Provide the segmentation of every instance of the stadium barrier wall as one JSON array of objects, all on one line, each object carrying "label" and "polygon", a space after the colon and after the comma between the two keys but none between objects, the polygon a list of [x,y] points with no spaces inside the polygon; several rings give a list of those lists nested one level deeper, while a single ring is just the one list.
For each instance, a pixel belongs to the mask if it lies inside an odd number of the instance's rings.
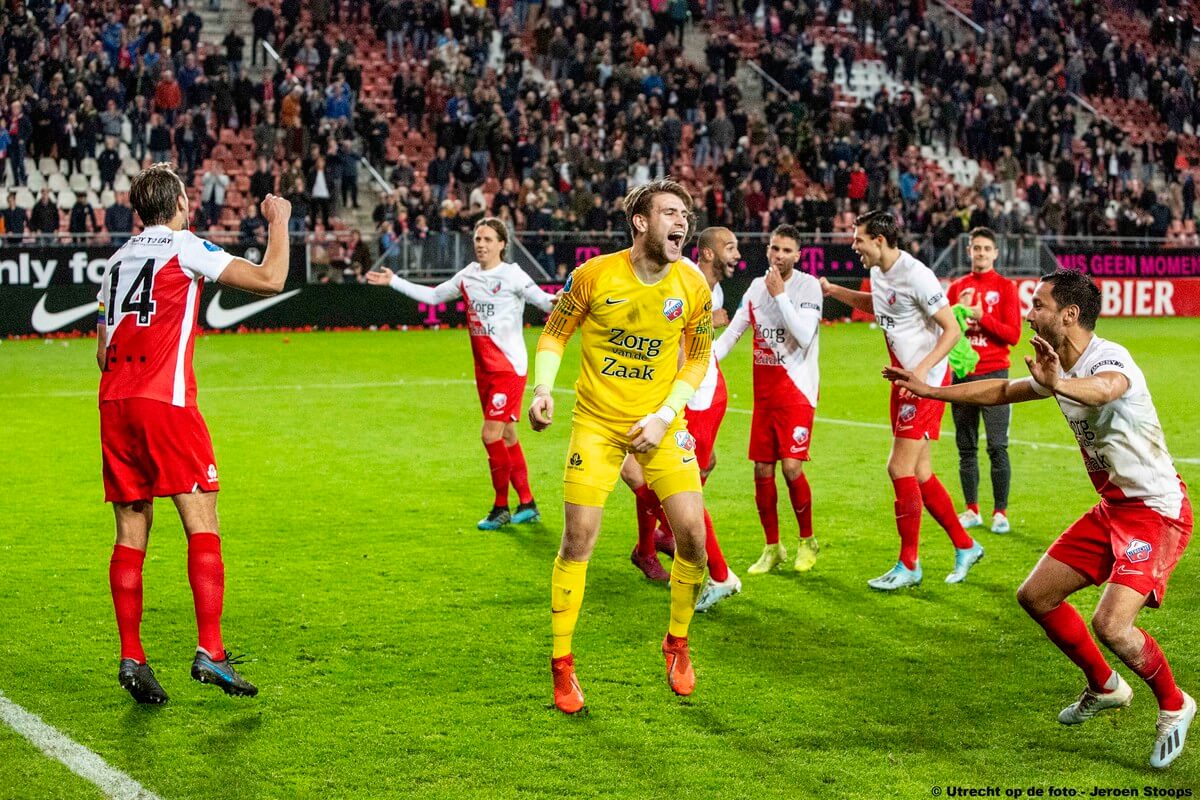
[{"label": "stadium barrier wall", "polygon": [[[285,291],[275,297],[259,298],[234,290],[206,284],[198,321],[202,328],[214,330],[310,329],[436,327],[466,325],[465,306],[461,301],[434,305],[419,304],[388,289],[357,284],[305,284],[305,251],[302,243],[292,249],[292,273]],[[58,246],[0,250],[0,336],[80,335],[95,329],[96,295],[106,259],[114,251],[111,247]],[[1165,278],[1097,277],[1103,293],[1103,316],[1200,316],[1200,277]],[[867,275],[846,244],[812,244],[804,247],[799,268],[858,289]],[[766,258],[759,242],[742,246],[743,260],[724,284],[726,309],[732,314],[752,279],[760,274]],[[1021,301],[1027,308],[1037,278],[1018,279]],[[849,309],[836,302],[826,302],[825,317],[831,319],[849,317]],[[1114,253],[1114,258],[1097,263],[1104,268],[1119,268],[1118,256],[1139,259],[1157,256],[1141,251],[1133,255]],[[574,258],[591,258],[593,245],[585,241],[572,245]],[[546,317],[530,306],[525,320],[540,325]],[[231,245],[229,251],[258,260],[262,255]],[[1184,254],[1174,250],[1161,254],[1163,258],[1178,259]],[[1177,260],[1145,262],[1151,264],[1184,263]],[[560,287],[556,284],[543,284],[549,292]],[[1100,258],[1103,253],[1087,254],[1087,258]]]}]

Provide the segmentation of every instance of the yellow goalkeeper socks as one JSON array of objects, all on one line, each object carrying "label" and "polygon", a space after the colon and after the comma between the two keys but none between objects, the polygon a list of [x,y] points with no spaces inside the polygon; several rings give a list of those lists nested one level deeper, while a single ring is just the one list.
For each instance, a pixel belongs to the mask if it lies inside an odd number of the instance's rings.
[{"label": "yellow goalkeeper socks", "polygon": [[671,571],[670,587],[671,601],[671,614],[669,632],[672,637],[687,638],[689,626],[694,614],[695,606],[703,584],[705,569],[704,565],[688,562],[676,552]]},{"label": "yellow goalkeeper socks", "polygon": [[587,562],[570,561],[556,555],[552,575],[551,598],[553,644],[552,658],[560,658],[572,652],[572,637],[579,615],[583,600],[586,581]]}]

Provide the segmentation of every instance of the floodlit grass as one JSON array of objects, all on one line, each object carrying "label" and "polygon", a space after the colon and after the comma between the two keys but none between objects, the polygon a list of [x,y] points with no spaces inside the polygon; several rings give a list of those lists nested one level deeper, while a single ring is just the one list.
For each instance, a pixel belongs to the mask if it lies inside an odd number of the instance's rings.
[{"label": "floodlit grass", "polygon": [[[861,325],[822,329],[822,391],[809,470],[822,555],[814,572],[744,576],[762,545],[746,451],[751,397],[747,341],[726,362],[731,400],[707,497],[731,566],[745,581],[744,592],[696,619],[691,635],[699,679],[696,695],[683,701],[667,690],[659,647],[669,613],[667,591],[644,580],[627,560],[635,534],[631,494],[615,490],[594,559],[574,649],[591,716],[567,719],[550,707],[548,583],[561,522],[561,478],[572,397],[560,393],[556,424],[545,434],[521,433],[545,523],[486,534],[474,529],[491,500],[466,331],[204,337],[196,344],[201,403],[217,448],[227,582],[225,639],[254,658],[242,671],[263,690],[256,700],[235,700],[188,678],[195,635],[183,537],[171,503],[162,500],[145,570],[144,646],[172,701],[163,708],[138,708],[116,683],[117,641],[107,582],[113,518],[102,502],[92,341],[0,343],[0,400],[3,404],[0,691],[165,798],[554,797],[841,798],[930,797],[932,787],[1069,788],[1194,787],[1200,774],[1200,740],[1165,774],[1148,769],[1156,708],[1148,688],[1122,668],[1136,690],[1133,708],[1069,730],[1054,717],[1081,689],[1081,677],[1015,604],[1014,590],[1055,535],[1096,501],[1069,431],[1053,401],[1017,407],[1013,422],[1012,535],[979,534],[988,556],[959,587],[941,583],[952,564],[951,544],[927,515],[923,532],[924,587],[897,595],[874,594],[864,583],[894,564],[897,546],[885,461],[889,444],[882,336]],[[1101,333],[1128,346],[1148,376],[1181,475],[1200,484],[1194,376],[1200,372],[1200,320],[1102,320]],[[1197,564],[1193,554],[1177,570],[1165,609],[1144,614],[1143,624],[1159,638],[1184,689],[1200,691]],[[0,798],[97,798],[100,792],[0,725]],[[952,435],[935,444],[935,465],[953,495],[959,496]],[[560,384],[569,388],[577,360],[571,351]],[[1077,599],[1086,615],[1099,595],[1091,589]],[[786,544],[795,539],[787,507],[782,508]],[[991,498],[984,455],[983,510]]]}]

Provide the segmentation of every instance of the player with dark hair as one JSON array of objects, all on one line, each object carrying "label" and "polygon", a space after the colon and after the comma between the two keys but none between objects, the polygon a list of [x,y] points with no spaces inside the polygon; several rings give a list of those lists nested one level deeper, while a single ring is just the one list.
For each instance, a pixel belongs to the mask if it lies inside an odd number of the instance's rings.
[{"label": "player with dark hair", "polygon": [[754,462],[755,499],[766,542],[760,558],[746,570],[749,575],[765,574],[789,557],[780,539],[777,506],[776,463],[780,463],[800,533],[794,569],[808,572],[815,564],[819,550],[812,523],[812,493],[802,465],[808,460],[819,388],[818,339],[823,303],[821,284],[813,277],[794,268],[800,257],[800,233],[794,226],[784,225],[773,230],[768,243],[768,268],[764,276],[753,280],[729,326],[713,347],[717,358],[723,360],[745,331],[753,327],[753,376],[754,398],[748,458]]},{"label": "player with dark hair", "polygon": [[[520,417],[526,382],[528,359],[523,331],[526,302],[548,313],[553,308],[554,297],[540,289],[517,264],[502,261],[509,234],[502,219],[484,217],[474,228],[474,247],[476,259],[449,279],[433,288],[413,283],[385,268],[367,273],[367,282],[375,286],[388,285],[416,301],[433,305],[462,297],[466,306],[478,394],[484,417],[481,436],[487,455],[495,501],[489,513],[476,524],[480,530],[496,530],[509,523],[534,523],[541,518],[529,484],[527,466],[515,426]],[[509,484],[519,494],[516,512],[509,512]]]},{"label": "player with dark hair", "polygon": [[118,680],[138,703],[161,704],[169,699],[147,662],[140,636],[143,601],[143,566],[153,519],[153,498],[170,497],[179,513],[188,543],[188,570],[198,629],[198,646],[190,674],[201,683],[214,683],[230,695],[254,696],[258,690],[235,671],[236,661],[224,647],[221,628],[225,578],[217,516],[218,474],[209,433],[196,404],[196,382],[191,359],[204,279],[267,296],[281,292],[288,274],[288,201],[268,194],[260,208],[270,227],[264,262],[258,266],[186,231],[189,207],[185,186],[169,164],[157,163],[145,169],[132,180],[130,201],[145,227],[109,259],[98,298],[97,363],[101,371],[99,405],[105,500],[112,503],[116,522],[116,540],[108,571],[121,644]]},{"label": "player with dark hair", "polygon": [[1148,685],[1159,703],[1156,739],[1149,763],[1164,768],[1180,755],[1197,708],[1194,699],[1179,689],[1164,654],[1152,635],[1134,625],[1142,607],[1160,607],[1172,572],[1190,540],[1194,522],[1186,487],[1175,470],[1145,377],[1124,347],[1096,336],[1094,330],[1101,306],[1101,290],[1083,273],[1061,269],[1039,282],[1026,318],[1035,335],[1032,342],[1036,355],[1025,359],[1032,377],[1019,380],[984,380],[947,387],[932,386],[910,369],[894,366],[884,369],[884,376],[912,395],[956,403],[993,406],[1054,397],[1074,434],[1090,479],[1102,499],[1055,540],[1017,592],[1018,601],[1059,649],[1084,673],[1087,684],[1077,701],[1061,711],[1057,719],[1065,725],[1082,724],[1104,709],[1129,706],[1132,688],[1108,664],[1077,610],[1065,600],[1085,586],[1106,584],[1091,622],[1099,639]]},{"label": "player with dark hair", "polygon": [[687,636],[706,568],[704,510],[695,442],[681,412],[708,370],[712,338],[711,294],[702,275],[682,261],[682,249],[689,231],[692,199],[676,181],[657,180],[630,191],[623,204],[633,240],[632,248],[591,259],[573,272],[537,344],[534,397],[528,411],[533,430],[545,430],[552,422],[554,406],[552,391],[565,346],[577,328],[581,333],[581,367],[564,477],[565,530],[552,573],[551,594],[553,646],[551,663],[556,707],[568,714],[584,708],[584,698],[575,674],[572,637],[583,600],[588,562],[598,537],[605,503],[616,482],[627,453],[635,454],[649,486],[660,499],[675,538],[676,551],[670,577],[670,622],[662,646],[669,686],[677,695],[691,695],[696,681]]},{"label": "player with dark hair", "polygon": [[[892,364],[912,370],[919,380],[938,385],[948,384],[951,376],[947,357],[961,333],[940,283],[929,268],[899,247],[899,231],[895,218],[886,211],[872,211],[857,217],[853,248],[871,272],[871,292],[854,291],[820,279],[825,295],[872,314],[884,334]],[[891,395],[892,448],[887,467],[894,486],[896,523],[901,542],[899,558],[892,570],[867,582],[870,587],[887,592],[922,583],[922,571],[918,558],[921,519],[923,505],[948,534],[956,550],[954,568],[946,578],[946,583],[962,583],[972,566],[982,558],[985,550],[963,530],[950,496],[933,471],[929,440],[939,438],[944,403],[919,398],[895,386]]]},{"label": "player with dark hair", "polygon": [[[973,373],[962,378],[954,377],[955,383],[1008,377],[1010,348],[1020,339],[1020,306],[1015,282],[999,274],[994,265],[998,256],[995,233],[982,226],[969,232],[970,273],[951,283],[947,290],[950,305],[960,304],[966,308],[967,320],[966,334],[972,347],[980,357]],[[1010,530],[1007,509],[1011,472],[1007,448],[1011,406],[981,407],[955,403],[951,409],[956,431],[960,479],[967,509],[958,516],[965,529],[983,526],[978,504],[979,467],[978,459],[979,419],[983,418],[990,464],[993,496],[991,532],[1007,534]]]}]

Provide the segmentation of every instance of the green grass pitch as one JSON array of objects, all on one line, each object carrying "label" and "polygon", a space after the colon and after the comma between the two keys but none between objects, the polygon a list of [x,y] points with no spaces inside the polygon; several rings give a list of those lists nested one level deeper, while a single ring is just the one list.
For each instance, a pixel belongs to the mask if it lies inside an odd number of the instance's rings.
[{"label": "green grass pitch", "polygon": [[[645,581],[627,560],[634,540],[633,498],[623,487],[613,493],[594,560],[574,649],[591,716],[566,719],[550,706],[548,582],[561,522],[561,477],[572,396],[560,393],[556,425],[543,435],[520,429],[545,524],[482,534],[473,527],[491,502],[467,337],[464,331],[202,337],[195,348],[200,397],[218,455],[227,589],[224,623],[227,644],[256,658],[242,671],[263,690],[257,700],[233,700],[188,678],[195,632],[183,539],[173,506],[162,500],[145,572],[144,645],[172,700],[165,708],[137,708],[116,683],[117,639],[106,578],[114,525],[102,499],[92,340],[0,342],[1,485],[0,691],[164,798],[577,798],[581,797],[824,798],[926,797],[951,785],[1010,788],[1192,787],[1200,776],[1200,741],[1165,774],[1149,770],[1156,707],[1147,687],[1121,667],[1135,689],[1134,707],[1068,730],[1054,716],[1081,689],[1081,677],[1016,605],[1014,591],[1054,535],[1096,501],[1070,433],[1053,401],[1021,406],[1014,413],[1012,535],[979,534],[988,555],[962,586],[941,583],[952,564],[951,544],[927,515],[923,529],[924,586],[895,596],[872,593],[864,582],[891,567],[897,548],[888,478],[883,337],[863,325],[822,328],[822,389],[810,468],[821,557],[813,573],[745,577],[762,544],[746,453],[751,395],[748,341],[725,362],[731,398],[707,499],[731,565],[745,580],[745,592],[697,618],[691,631],[699,688],[688,701],[670,695],[659,650],[668,615],[668,591]],[[1195,376],[1200,373],[1200,320],[1102,320],[1099,332],[1128,346],[1147,374],[1181,474],[1200,485]],[[1199,566],[1191,553],[1176,572],[1166,606],[1141,620],[1160,639],[1184,689],[1200,691]],[[0,725],[0,798],[99,798],[102,793]],[[960,496],[952,435],[935,444],[935,466],[956,499]],[[560,385],[570,387],[578,359],[569,350]],[[796,536],[782,491],[784,542]],[[1097,591],[1077,596],[1085,616],[1094,608]],[[991,495],[983,459],[984,511]]]}]

